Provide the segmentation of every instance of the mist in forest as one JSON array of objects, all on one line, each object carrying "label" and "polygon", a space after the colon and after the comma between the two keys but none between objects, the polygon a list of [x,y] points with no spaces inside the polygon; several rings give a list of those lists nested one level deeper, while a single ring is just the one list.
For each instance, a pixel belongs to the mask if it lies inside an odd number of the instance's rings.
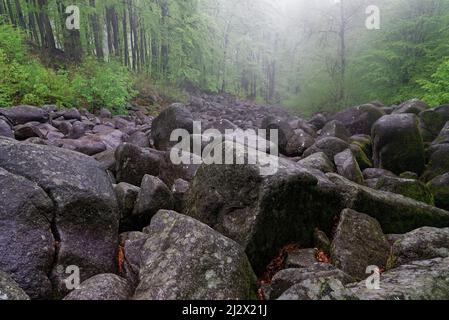
[{"label": "mist in forest", "polygon": [[[2,24],[21,29],[27,42],[39,49],[42,56],[64,56],[75,65],[104,61],[111,70],[110,75],[126,95],[117,98],[121,103],[131,96],[130,88],[124,88],[120,80],[129,70],[137,80],[137,91],[143,91],[146,83],[150,82],[169,91],[195,88],[203,91],[215,93],[229,93],[255,102],[281,105],[307,115],[320,111],[332,111],[375,100],[391,105],[417,96],[433,106],[444,102],[445,73],[448,55],[449,0],[153,0],[38,0],[0,0],[0,13]],[[23,102],[58,102],[66,106],[74,105],[76,99],[64,99],[59,96],[40,97],[38,91],[21,94],[10,94],[1,105]],[[74,79],[71,69],[64,64],[56,64],[69,70],[68,83]],[[79,13],[78,28],[67,28],[67,21],[73,24],[77,18]],[[114,63],[126,68],[127,72],[115,67]],[[87,104],[93,93],[81,103]],[[75,86],[73,91],[84,92]],[[83,69],[96,69],[91,65]],[[4,47],[11,41],[6,39]]]}]

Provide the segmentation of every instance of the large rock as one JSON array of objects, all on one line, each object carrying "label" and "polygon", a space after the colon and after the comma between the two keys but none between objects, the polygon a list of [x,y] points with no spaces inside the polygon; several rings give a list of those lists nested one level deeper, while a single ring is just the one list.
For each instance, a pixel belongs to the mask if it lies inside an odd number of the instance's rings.
[{"label": "large rock", "polygon": [[190,112],[181,104],[173,104],[166,109],[161,112],[157,118],[153,121],[152,125],[151,138],[153,139],[156,149],[165,151],[171,148],[171,147],[178,142],[171,142],[170,139],[172,132],[177,129],[183,129],[187,131],[192,134],[194,129],[193,126],[194,126],[192,116]]},{"label": "large rock", "polygon": [[118,147],[115,154],[116,160],[116,177],[118,182],[125,182],[140,187],[143,177],[147,174],[155,176],[158,176],[160,172],[161,160],[161,156],[157,151],[150,149],[145,149],[129,143],[125,143]]},{"label": "large rock", "polygon": [[141,188],[136,200],[130,223],[133,227],[133,230],[139,230],[150,224],[152,217],[161,209],[173,210],[174,206],[174,200],[170,190],[159,178],[149,175],[145,175],[142,181]]},{"label": "large rock", "polygon": [[[280,152],[287,155],[291,152],[293,142],[296,144],[296,139],[291,142],[289,141],[295,136],[295,132],[289,124],[289,123],[278,118],[273,116],[271,116],[264,119],[262,123],[262,129],[267,130],[267,137],[271,137],[270,134],[271,130],[277,130],[278,144]],[[291,150],[287,150],[287,145],[289,148]],[[272,137],[268,140],[273,140]],[[290,146],[288,146],[289,143],[290,142]],[[274,142],[276,141],[271,141]]]},{"label": "large rock", "polygon": [[384,112],[379,108],[371,104],[363,105],[343,111],[334,116],[333,120],[337,120],[344,124],[349,131],[352,135],[361,134],[371,135],[371,130],[374,123],[384,115]]},{"label": "large rock", "polygon": [[4,116],[15,125],[23,124],[34,121],[43,123],[49,121],[49,112],[43,109],[31,106],[25,105],[16,106],[11,108],[0,108],[0,115]]},{"label": "large rock", "polygon": [[335,174],[330,173],[326,175],[337,185],[335,192],[341,193],[344,197],[343,206],[359,212],[365,213],[376,219],[381,224],[383,231],[387,234],[403,234],[424,226],[430,226],[442,228],[449,227],[449,212],[403,196],[372,189],[364,186],[359,185]]},{"label": "large rock", "polygon": [[53,203],[43,190],[36,184],[22,177],[12,174],[5,170],[0,168],[0,269],[9,273],[32,298],[41,299],[50,297],[52,292],[52,286],[48,276],[52,268],[55,249],[55,240],[51,230],[51,222],[53,218]]},{"label": "large rock", "polygon": [[347,148],[346,150],[338,154],[334,157],[334,161],[337,168],[337,172],[342,176],[350,180],[359,184],[364,184],[364,179],[361,170],[351,150]]},{"label": "large rock", "polygon": [[0,166],[13,174],[20,175],[32,181],[44,190],[51,199],[55,207],[54,216],[50,217],[53,233],[58,243],[52,276],[53,286],[57,293],[63,294],[67,291],[63,279],[68,275],[57,272],[68,266],[74,265],[79,266],[82,280],[97,274],[116,271],[116,255],[118,244],[119,215],[116,197],[109,177],[93,158],[66,150],[53,147],[21,143],[5,138],[0,138]]},{"label": "large rock", "polygon": [[372,134],[374,142],[374,164],[376,167],[389,170],[396,174],[400,174],[407,171],[415,172],[420,175],[423,171],[425,163],[424,149],[423,140],[418,125],[418,121],[416,116],[412,114],[396,114],[382,117],[374,124]]},{"label": "large rock", "polygon": [[313,154],[319,152],[324,152],[329,159],[334,159],[335,155],[349,148],[349,144],[341,139],[334,137],[325,137],[317,140],[313,146],[307,149],[304,153],[304,157],[307,157]]},{"label": "large rock", "polygon": [[347,142],[349,142],[349,139],[351,135],[347,129],[346,128],[344,124],[339,121],[335,120],[328,122],[322,130],[321,129],[320,137],[335,137]]},{"label": "large rock", "polygon": [[81,283],[80,288],[73,291],[64,298],[64,300],[89,301],[112,301],[127,300],[133,295],[133,287],[127,280],[114,274],[99,274]]},{"label": "large rock", "polygon": [[334,277],[326,277],[322,278],[316,278],[308,279],[297,284],[296,284],[283,293],[278,300],[306,301],[311,300],[315,301],[322,300],[358,300],[351,290],[345,288],[341,281]]},{"label": "large rock", "polygon": [[380,281],[380,289],[376,290],[368,289],[365,280],[350,289],[361,300],[449,300],[449,258],[437,258],[432,260],[418,261],[392,270],[382,274]]},{"label": "large rock", "polygon": [[11,128],[11,127],[8,123],[8,122],[1,118],[0,119],[0,136],[2,136],[10,138],[14,138],[14,133]]},{"label": "large rock", "polygon": [[326,155],[326,154],[322,152],[318,152],[311,155],[297,162],[301,165],[308,168],[319,170],[325,173],[334,172],[336,171],[334,164]]},{"label": "large rock", "polygon": [[366,275],[366,271],[369,266],[385,267],[390,253],[390,245],[382,230],[381,226],[376,220],[365,214],[359,213],[345,208],[341,214],[339,223],[337,227],[331,248],[331,256],[333,262],[338,268],[357,279],[363,279]]},{"label": "large rock", "polygon": [[[202,165],[192,183],[188,198],[187,213],[191,216],[209,225],[226,236],[236,241],[244,247],[256,271],[260,273],[282,247],[289,243],[300,243],[305,247],[312,246],[314,229],[318,227],[322,230],[330,233],[332,217],[341,212],[341,196],[333,190],[333,185],[321,172],[306,168],[296,163],[264,154],[266,163],[274,170],[268,174],[264,171],[269,168],[261,163],[242,165]],[[237,158],[242,158],[246,154],[253,158],[255,152],[250,149],[246,151],[242,146],[236,145],[235,149],[226,142],[226,152],[236,151]]]},{"label": "large rock", "polygon": [[392,255],[390,259],[389,266],[390,268],[410,263],[414,261],[424,260],[428,260],[436,258],[449,258],[449,228],[442,229],[426,227],[424,227],[405,234],[399,240],[394,243],[392,250]]},{"label": "large rock", "polygon": [[2,271],[0,271],[0,301],[10,301],[19,300],[17,301],[24,300],[30,300],[29,296],[25,293],[15,281],[7,274]]},{"label": "large rock", "polygon": [[435,199],[435,203],[437,207],[447,210],[449,210],[449,173],[439,176],[431,180],[428,185]]},{"label": "large rock", "polygon": [[342,271],[329,264],[316,263],[308,268],[286,269],[279,272],[272,278],[270,298],[275,299],[279,298],[286,291],[293,286],[307,280],[322,278],[334,278],[340,280],[342,283],[347,284],[355,281],[353,278]]},{"label": "large rock", "polygon": [[248,260],[242,248],[235,242],[225,237],[203,224],[189,217],[181,215],[171,211],[160,211],[153,219],[151,224],[145,231],[147,238],[141,248],[140,257],[139,283],[133,299],[142,300],[216,300],[255,299],[256,279]]},{"label": "large rock", "polygon": [[376,187],[376,189],[402,195],[430,205],[435,205],[434,198],[429,188],[422,182],[417,180],[400,178],[387,176],[379,177]]},{"label": "large rock", "polygon": [[429,181],[441,175],[443,175],[449,172],[449,143],[447,144],[440,144],[432,146],[427,151],[429,155],[429,161],[425,171],[421,178],[425,181]]},{"label": "large rock", "polygon": [[429,106],[424,102],[417,99],[412,99],[401,104],[398,108],[393,111],[393,114],[413,114],[417,115],[429,108]]},{"label": "large rock", "polygon": [[131,225],[127,225],[132,221],[132,215],[136,201],[141,189],[140,188],[127,183],[122,182],[115,186],[115,191],[120,211],[120,215],[121,219],[120,226],[121,230],[125,230],[131,228]]}]

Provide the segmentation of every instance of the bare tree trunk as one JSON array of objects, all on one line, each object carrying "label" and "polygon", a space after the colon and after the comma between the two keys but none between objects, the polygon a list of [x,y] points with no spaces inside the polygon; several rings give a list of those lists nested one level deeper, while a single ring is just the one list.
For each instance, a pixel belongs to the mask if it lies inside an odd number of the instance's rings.
[{"label": "bare tree trunk", "polygon": [[21,4],[19,0],[15,0],[15,6],[18,18],[18,20],[19,26],[25,30],[26,30],[26,25],[22,9]]},{"label": "bare tree trunk", "polygon": [[15,26],[17,25],[13,9],[12,10],[11,0],[6,0],[6,8],[8,12],[10,21],[12,25],[13,24]]},{"label": "bare tree trunk", "polygon": [[42,28],[41,33],[43,36],[43,40],[42,42],[44,47],[48,48],[53,50],[56,49],[56,45],[53,31],[50,20],[46,12],[47,2],[47,0],[37,0],[39,10],[38,11],[38,18],[40,27]]},{"label": "bare tree trunk", "polygon": [[[104,55],[103,48],[101,33],[99,21],[98,16],[95,12],[89,16],[91,22],[93,35],[94,39],[95,49],[97,58],[102,59],[104,59]],[[89,0],[89,3],[91,7],[96,8],[96,4],[95,0]]]},{"label": "bare tree trunk", "polygon": [[123,53],[124,63],[127,67],[129,64],[129,54],[128,41],[127,22],[127,17],[126,0],[124,0],[124,5],[125,3],[123,17],[122,22],[123,34],[124,40],[123,38],[124,44],[124,51]]},{"label": "bare tree trunk", "polygon": [[71,61],[78,62],[82,60],[83,51],[81,41],[81,35],[79,30],[68,30],[65,25],[65,21],[67,17],[66,11],[66,7],[62,1],[58,0],[58,5],[59,13],[61,17],[61,23],[63,30],[63,39],[64,51],[67,56]]},{"label": "bare tree trunk", "polygon": [[346,94],[345,90],[346,70],[346,23],[344,7],[344,0],[340,0],[340,20],[341,18],[339,34],[340,42],[340,51],[339,55],[340,63],[340,75],[338,93],[337,99],[339,103],[344,103]]},{"label": "bare tree trunk", "polygon": [[40,45],[39,36],[38,32],[36,28],[36,22],[35,17],[32,10],[33,5],[31,2],[31,0],[26,0],[28,16],[28,28],[31,39],[38,45]]}]

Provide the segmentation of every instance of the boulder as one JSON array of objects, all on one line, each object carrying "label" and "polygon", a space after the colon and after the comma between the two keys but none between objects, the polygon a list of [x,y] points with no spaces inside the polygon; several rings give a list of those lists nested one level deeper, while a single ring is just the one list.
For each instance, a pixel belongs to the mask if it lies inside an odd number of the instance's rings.
[{"label": "boulder", "polygon": [[435,203],[433,195],[429,188],[422,182],[417,180],[400,178],[388,176],[384,176],[379,178],[376,185],[376,189],[402,195],[433,206]]},{"label": "boulder", "polygon": [[9,108],[0,108],[0,114],[7,118],[13,125],[25,124],[29,122],[38,122],[43,123],[49,121],[49,112],[43,109],[32,106],[25,105],[22,105]]},{"label": "boulder", "polygon": [[18,125],[14,127],[14,135],[17,140],[21,140],[22,141],[33,137],[44,138],[45,136],[38,126],[41,123],[37,122],[30,122],[22,125]]},{"label": "boulder", "polygon": [[302,300],[300,301],[309,300],[358,300],[356,296],[348,289],[343,285],[341,281],[333,277],[327,278],[315,278],[306,280],[291,287],[280,296],[278,300]]},{"label": "boulder", "polygon": [[[51,224],[53,217],[53,203],[44,191],[36,184],[31,181],[0,168],[0,269],[10,274],[28,294],[34,299],[43,299],[52,297],[52,285],[48,275],[51,271],[55,252],[55,239],[52,233]],[[0,271],[0,301],[2,295],[2,282],[5,281],[4,274]],[[0,152],[2,158],[4,150]],[[3,293],[9,295],[7,291]]]},{"label": "boulder", "polygon": [[[333,189],[332,183],[321,172],[303,167],[297,163],[265,154],[264,163],[240,165],[202,165],[193,180],[188,195],[187,214],[207,224],[226,236],[236,241],[244,247],[257,273],[261,273],[263,269],[282,247],[289,243],[299,243],[306,248],[312,246],[314,229],[318,228],[330,233],[332,218],[341,211],[341,195]],[[225,153],[235,152],[238,159],[247,155],[255,160],[254,149],[247,150],[242,146],[225,143]]]},{"label": "boulder", "polygon": [[145,149],[129,143],[124,143],[118,147],[115,153],[116,163],[116,177],[118,182],[126,182],[136,186],[140,186],[143,178],[147,174],[155,176],[158,176],[160,172],[161,160],[161,156],[157,151],[150,149]]},{"label": "boulder", "polygon": [[173,210],[174,206],[174,200],[170,190],[159,178],[149,175],[145,175],[142,181],[141,187],[137,197],[132,215],[130,218],[130,223],[133,227],[133,230],[141,229],[145,226],[149,225],[153,216],[161,209]]},{"label": "boulder", "polygon": [[449,142],[449,122],[447,122],[441,131],[436,139],[433,143],[434,145],[437,144],[448,144]]},{"label": "boulder", "polygon": [[30,300],[29,296],[23,291],[20,287],[9,275],[2,271],[0,271],[0,301],[17,301]]},{"label": "boulder", "polygon": [[439,176],[433,179],[428,183],[428,187],[429,187],[435,199],[435,203],[437,207],[447,210],[449,210],[449,173]]},{"label": "boulder", "polygon": [[15,175],[19,175],[34,182],[47,193],[54,205],[54,215],[45,221],[51,221],[53,233],[58,244],[56,253],[53,257],[53,270],[52,277],[53,287],[57,296],[63,295],[67,291],[63,279],[67,276],[58,272],[58,266],[63,266],[63,270],[68,266],[75,265],[80,268],[82,280],[97,274],[116,271],[116,256],[118,244],[118,238],[119,215],[116,197],[109,177],[93,158],[77,153],[53,147],[22,143],[5,138],[0,138],[0,167]]},{"label": "boulder", "polygon": [[11,127],[8,122],[4,119],[0,118],[0,136],[2,136],[10,138],[14,138],[14,133],[11,128]]},{"label": "boulder", "polygon": [[348,149],[338,154],[334,157],[334,161],[336,165],[338,173],[342,176],[350,180],[359,184],[364,184],[364,179],[362,173],[358,164],[351,150]]},{"label": "boulder", "polygon": [[414,262],[386,272],[382,274],[380,289],[376,290],[368,289],[366,285],[366,281],[363,281],[349,289],[361,300],[449,300],[449,267],[449,258],[435,258],[437,259]]},{"label": "boulder", "polygon": [[429,147],[428,152],[429,156],[429,160],[424,173],[421,178],[424,181],[429,181],[441,175],[443,175],[449,172],[449,144],[440,144]]},{"label": "boulder", "polygon": [[388,170],[376,168],[368,168],[363,171],[363,175],[365,179],[378,179],[385,176],[390,177],[396,177],[396,175]]},{"label": "boulder", "polygon": [[63,116],[65,120],[76,120],[81,121],[81,115],[79,111],[75,108],[73,108],[64,112]]},{"label": "boulder", "polygon": [[422,112],[429,108],[429,106],[424,102],[417,99],[412,99],[401,104],[397,109],[393,111],[393,114],[413,114],[418,115]]},{"label": "boulder", "polygon": [[372,158],[372,149],[373,145],[372,144],[372,140],[370,135],[353,135],[355,136],[350,137],[350,141],[351,145],[356,145],[360,147],[368,158]]},{"label": "boulder", "polygon": [[371,104],[368,104],[348,109],[337,114],[332,118],[341,122],[349,131],[352,135],[363,134],[367,135],[371,135],[371,130],[374,123],[383,116],[384,116],[384,112],[379,108]]},{"label": "boulder", "polygon": [[303,156],[306,157],[318,152],[324,152],[329,159],[334,159],[335,155],[349,148],[349,144],[341,139],[334,137],[328,137],[317,140],[313,146],[309,148],[305,151]]},{"label": "boulder", "polygon": [[372,162],[368,157],[362,148],[357,144],[350,144],[350,149],[355,158],[355,159],[361,170],[364,170],[373,166]]},{"label": "boulder", "polygon": [[80,288],[73,291],[66,296],[63,300],[80,301],[117,301],[130,299],[133,293],[133,287],[127,280],[114,274],[99,274],[81,283]]},{"label": "boulder", "polygon": [[286,146],[285,147],[284,154],[288,156],[294,157],[295,156],[301,156],[304,152],[307,149],[313,145],[315,141],[314,140],[310,135],[306,133],[301,129],[297,129],[296,131],[295,129],[295,134],[289,139]]},{"label": "boulder", "polygon": [[373,151],[375,167],[385,169],[399,175],[404,172],[409,171],[414,172],[420,175],[423,172],[425,163],[424,148],[423,142],[420,131],[418,127],[418,121],[416,116],[412,114],[395,114],[382,117],[374,124],[373,129],[374,151]]},{"label": "boulder", "polygon": [[339,121],[335,120],[328,122],[321,131],[320,133],[320,137],[335,137],[347,142],[349,142],[349,139],[351,135],[349,132],[346,128],[344,124]]},{"label": "boulder", "polygon": [[143,132],[139,131],[130,135],[126,142],[137,146],[143,148],[149,148],[150,146],[150,141],[148,135]]},{"label": "boulder", "polygon": [[346,208],[341,214],[340,218],[331,247],[331,255],[333,263],[340,269],[351,276],[358,279],[363,279],[366,275],[366,271],[369,266],[376,266],[381,268],[386,266],[390,251],[390,244],[383,233],[379,222],[367,215]]},{"label": "boulder", "polygon": [[313,116],[309,121],[310,124],[314,126],[316,130],[321,130],[325,125],[327,121],[327,119],[323,114],[319,113],[314,115]]},{"label": "boulder", "polygon": [[332,182],[336,184],[334,191],[342,194],[344,198],[343,202],[343,206],[359,212],[363,212],[374,218],[381,224],[383,231],[387,234],[403,234],[424,226],[429,226],[441,228],[445,227],[449,227],[449,212],[403,196],[372,189],[355,183],[333,173],[326,174]]},{"label": "boulder", "polygon": [[288,268],[307,268],[313,266],[316,262],[317,264],[316,254],[316,250],[314,249],[301,249],[291,252],[289,252],[286,259],[285,263],[285,267]]},{"label": "boulder", "polygon": [[161,112],[158,117],[155,118],[152,124],[151,138],[153,139],[156,149],[164,151],[169,150],[177,142],[171,142],[170,139],[172,132],[177,129],[182,129],[186,130],[192,135],[194,130],[194,125],[191,113],[181,104],[173,104],[166,109]]},{"label": "boulder", "polygon": [[116,194],[119,208],[120,212],[121,221],[120,226],[121,230],[126,229],[131,226],[125,227],[127,221],[131,219],[131,218],[138,195],[141,189],[140,188],[124,182],[123,182],[116,185],[114,189]]},{"label": "boulder", "polygon": [[142,245],[140,255],[139,282],[133,299],[142,300],[246,300],[255,298],[256,286],[256,278],[244,251],[238,244],[192,218],[170,211],[160,211],[153,219],[150,226],[143,231],[147,234],[146,242]]},{"label": "boulder", "polygon": [[62,139],[57,141],[57,145],[62,148],[78,152],[87,155],[92,156],[103,152],[107,149],[105,144],[101,140],[96,138],[93,136],[88,136],[78,139]]},{"label": "boulder", "polygon": [[404,235],[397,241],[393,245],[389,264],[389,268],[393,268],[402,265],[412,263],[413,261],[428,260],[436,258],[449,258],[449,228],[442,229],[426,227],[418,229]]},{"label": "boulder", "polygon": [[317,152],[299,161],[298,163],[303,166],[309,168],[319,170],[325,173],[331,172],[335,172],[336,170],[333,162],[327,157],[325,153],[321,152]]},{"label": "boulder", "polygon": [[[270,137],[269,141],[274,142],[270,134],[271,130],[276,130],[278,139],[278,144],[280,152],[287,155],[287,146],[290,140],[295,134],[294,130],[291,127],[288,122],[282,120],[278,118],[273,116],[269,116],[263,120],[261,128],[267,131],[267,137]],[[290,144],[289,149],[293,149]],[[291,144],[295,143],[293,140]]]},{"label": "boulder", "polygon": [[329,264],[316,263],[306,268],[290,269],[282,270],[275,275],[272,280],[270,298],[273,299],[277,299],[290,288],[295,285],[308,280],[317,279],[332,278],[337,279],[346,284],[354,282],[353,278],[342,271]]},{"label": "boulder", "polygon": [[185,211],[186,207],[186,200],[187,202],[186,196],[190,187],[190,183],[182,179],[177,179],[174,183],[172,187],[171,191],[173,195],[174,203],[174,208],[176,212],[178,212],[182,213]]}]

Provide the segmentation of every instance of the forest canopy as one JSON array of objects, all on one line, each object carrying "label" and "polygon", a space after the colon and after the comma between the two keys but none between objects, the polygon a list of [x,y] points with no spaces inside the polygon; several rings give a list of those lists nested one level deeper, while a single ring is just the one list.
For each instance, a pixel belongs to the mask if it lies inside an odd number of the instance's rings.
[{"label": "forest canopy", "polygon": [[[449,84],[449,0],[100,0],[0,0],[0,106],[24,103],[39,105],[53,103],[63,107],[82,106],[92,108],[107,107],[117,113],[124,112],[127,101],[148,85],[164,88],[174,94],[183,89],[230,93],[242,98],[286,106],[306,115],[319,111],[333,111],[377,99],[391,105],[417,96],[434,106],[448,102],[445,89]],[[74,6],[79,9],[79,29],[76,23],[77,13]],[[68,28],[71,22],[76,28]]]}]

